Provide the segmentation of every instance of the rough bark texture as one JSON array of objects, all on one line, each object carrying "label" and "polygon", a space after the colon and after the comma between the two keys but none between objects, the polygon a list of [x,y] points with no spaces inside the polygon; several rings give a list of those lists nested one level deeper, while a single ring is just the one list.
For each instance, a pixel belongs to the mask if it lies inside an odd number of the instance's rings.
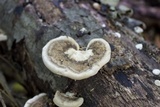
[{"label": "rough bark texture", "polygon": [[[115,25],[116,21],[111,19],[110,17],[105,17],[100,15],[94,10],[92,8],[90,4],[86,2],[84,3],[82,2],[77,4],[73,2],[64,2],[61,9],[57,3],[46,0],[33,0],[31,4],[24,5],[23,0],[0,0],[0,28],[4,30],[8,37],[7,45],[2,48],[5,53],[0,54],[15,66],[12,70],[13,76],[12,74],[11,78],[17,78],[19,77],[14,75],[14,72],[19,72],[19,75],[23,77],[23,80],[19,79],[24,86],[27,90],[29,97],[37,94],[40,92],[44,92],[48,93],[50,99],[52,98],[56,90],[76,92],[78,96],[82,96],[85,101],[82,107],[116,107],[120,106],[135,107],[140,107],[144,106],[151,107],[160,107],[160,92],[159,88],[154,83],[155,79],[159,78],[159,76],[155,77],[152,73],[152,70],[156,68],[160,69],[160,50],[148,43],[146,43],[140,35],[138,35],[123,25],[121,26]],[[102,68],[97,75],[87,79],[79,81],[74,81],[64,77],[56,75],[50,72],[44,65],[42,61],[41,52],[44,45],[51,39],[52,39],[57,37],[61,35],[65,35],[73,37],[80,45],[82,47],[86,47],[89,41],[94,38],[103,38],[107,40],[110,44],[112,48],[112,54],[111,61]],[[77,37],[78,30],[84,27],[91,33],[80,37]],[[136,49],[134,45],[138,43],[143,43],[143,49],[141,50]],[[121,38],[118,38],[113,35],[113,32],[118,32],[121,34]],[[106,28],[102,28],[101,26],[102,22],[106,24]],[[3,65],[11,67],[4,61],[2,61]],[[97,21],[98,18],[103,19]],[[5,49],[6,46],[9,50]],[[5,73],[8,70],[4,70]]]}]

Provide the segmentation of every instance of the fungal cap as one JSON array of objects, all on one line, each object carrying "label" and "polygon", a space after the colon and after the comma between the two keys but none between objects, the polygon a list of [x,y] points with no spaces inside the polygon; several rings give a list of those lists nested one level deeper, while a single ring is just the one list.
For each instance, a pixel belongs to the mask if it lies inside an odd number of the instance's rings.
[{"label": "fungal cap", "polygon": [[134,26],[134,31],[137,33],[143,33],[143,29],[141,27],[137,26],[135,28]]},{"label": "fungal cap", "polygon": [[7,40],[7,36],[3,34],[0,34],[0,41],[6,41]]},{"label": "fungal cap", "polygon": [[101,25],[103,29],[104,28],[106,27],[106,24],[103,24]]},{"label": "fungal cap", "polygon": [[155,80],[154,84],[155,82],[155,85],[160,86],[160,80]]},{"label": "fungal cap", "polygon": [[153,69],[152,73],[155,75],[159,75],[160,74],[160,70],[158,69]]},{"label": "fungal cap", "polygon": [[120,0],[100,0],[101,3],[106,5],[107,4],[111,6],[115,6],[114,7],[118,5],[119,1]]},{"label": "fungal cap", "polygon": [[83,104],[84,100],[81,96],[80,98],[74,96],[74,93],[69,93],[69,92],[65,94],[63,93],[58,92],[60,91],[56,91],[55,95],[53,99],[54,104],[55,104],[60,107],[79,107]]},{"label": "fungal cap", "polygon": [[116,32],[114,33],[115,37],[121,38],[121,34],[118,32]]},{"label": "fungal cap", "polygon": [[64,76],[75,80],[79,80],[87,78],[96,74],[102,66],[106,64],[110,59],[111,55],[111,50],[109,44],[103,39],[98,38],[90,41],[85,51],[81,51],[79,50],[79,46],[76,41],[72,38],[67,36],[61,36],[59,37],[51,40],[43,47],[42,54],[42,58],[45,65],[50,71],[56,74]]},{"label": "fungal cap", "polygon": [[40,93],[42,94],[37,95],[32,98],[28,100],[27,101],[24,106],[25,107],[34,107],[34,106],[36,103],[37,102],[43,101],[43,98],[47,95],[44,93]]},{"label": "fungal cap", "polygon": [[95,2],[92,4],[92,5],[94,9],[99,10],[101,9],[101,7],[99,3]]},{"label": "fungal cap", "polygon": [[141,44],[136,44],[135,46],[138,50],[142,50],[143,48],[143,44],[139,43]]}]

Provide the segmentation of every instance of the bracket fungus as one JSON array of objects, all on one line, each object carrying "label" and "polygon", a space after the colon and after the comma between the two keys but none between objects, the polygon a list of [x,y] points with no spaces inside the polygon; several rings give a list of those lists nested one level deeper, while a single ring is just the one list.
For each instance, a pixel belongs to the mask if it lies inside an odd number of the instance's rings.
[{"label": "bracket fungus", "polygon": [[43,103],[45,103],[46,99],[46,95],[47,97],[46,93],[42,93],[38,95],[37,95],[30,99],[25,103],[24,107],[43,107]]},{"label": "bracket fungus", "polygon": [[61,93],[58,91],[57,90],[53,99],[54,104],[55,104],[59,107],[79,107],[83,104],[84,100],[84,99],[80,97],[80,98],[74,96],[74,93],[67,92],[66,94],[62,93]]},{"label": "bracket fungus", "polygon": [[81,50],[78,44],[73,38],[66,36],[61,36],[59,37],[51,40],[43,47],[42,54],[42,58],[45,65],[49,70],[56,74],[70,78],[75,80],[79,80],[83,79],[88,78],[98,73],[98,72],[102,66],[109,62],[111,55],[111,49],[108,43],[108,42],[101,38],[92,39],[88,44],[88,45],[86,48],[86,50]]}]

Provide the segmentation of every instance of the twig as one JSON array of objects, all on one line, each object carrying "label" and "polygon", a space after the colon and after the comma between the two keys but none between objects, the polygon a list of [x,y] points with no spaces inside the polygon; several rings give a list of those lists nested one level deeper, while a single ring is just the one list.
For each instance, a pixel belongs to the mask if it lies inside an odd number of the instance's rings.
[{"label": "twig", "polygon": [[1,92],[0,93],[0,99],[2,106],[2,107],[6,107],[6,105],[3,99]]}]

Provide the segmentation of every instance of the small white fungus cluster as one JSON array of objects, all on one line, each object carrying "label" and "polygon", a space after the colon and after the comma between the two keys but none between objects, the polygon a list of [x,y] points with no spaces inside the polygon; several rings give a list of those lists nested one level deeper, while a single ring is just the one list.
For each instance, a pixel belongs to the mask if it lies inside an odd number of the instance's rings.
[{"label": "small white fungus cluster", "polygon": [[143,33],[143,29],[141,27],[137,26],[135,28],[134,26],[134,31],[137,33]]},{"label": "small white fungus cluster", "polygon": [[104,28],[106,27],[106,24],[103,24],[101,25],[103,29]]},{"label": "small white fungus cluster", "polygon": [[86,28],[85,28],[83,28],[79,30],[83,33],[88,31],[87,30]]},{"label": "small white fungus cluster", "polygon": [[138,50],[142,50],[143,48],[143,44],[139,43],[141,44],[136,44],[135,46]]},{"label": "small white fungus cluster", "polygon": [[[160,70],[158,69],[153,69],[152,73],[155,75],[160,75]],[[160,86],[160,80],[156,80],[154,81],[155,85]]]},{"label": "small white fungus cluster", "polygon": [[121,34],[117,32],[115,32],[114,35],[115,37],[120,38],[121,38]]}]

